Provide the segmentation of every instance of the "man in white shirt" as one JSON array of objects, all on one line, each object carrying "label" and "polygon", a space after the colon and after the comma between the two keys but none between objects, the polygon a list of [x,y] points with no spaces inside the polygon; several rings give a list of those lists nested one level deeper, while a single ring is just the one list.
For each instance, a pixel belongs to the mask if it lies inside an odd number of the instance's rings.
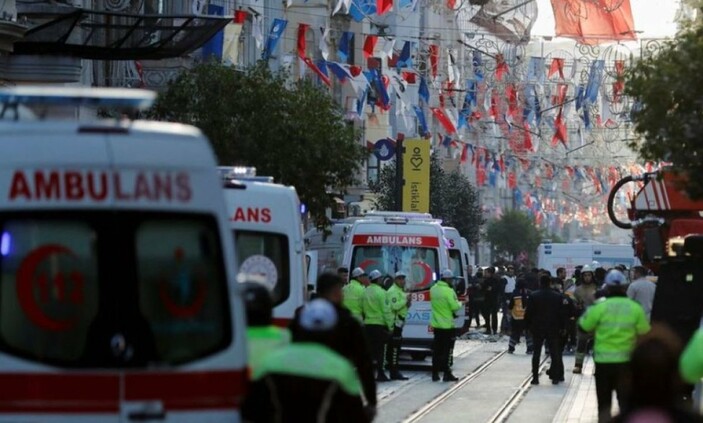
[{"label": "man in white shirt", "polygon": [[504,294],[501,303],[503,316],[501,322],[501,332],[510,335],[511,331],[511,317],[509,307],[509,301],[516,287],[516,280],[514,266],[510,263],[507,267],[506,272],[502,277],[504,284]]},{"label": "man in white shirt", "polygon": [[627,290],[627,296],[641,305],[646,315],[648,320],[651,320],[651,313],[653,301],[656,290],[656,284],[648,279],[647,278],[647,270],[642,266],[636,266],[632,269],[633,275],[633,281],[629,286]]}]

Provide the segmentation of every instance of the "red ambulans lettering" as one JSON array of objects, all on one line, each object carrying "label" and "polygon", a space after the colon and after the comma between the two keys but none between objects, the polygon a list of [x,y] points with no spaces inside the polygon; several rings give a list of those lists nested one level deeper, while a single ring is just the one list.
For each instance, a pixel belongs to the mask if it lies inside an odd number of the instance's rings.
[{"label": "red ambulans lettering", "polygon": [[271,212],[270,208],[248,208],[238,207],[233,215],[230,220],[237,222],[241,221],[242,222],[265,223],[271,223]]},{"label": "red ambulans lettering", "polygon": [[97,171],[60,171],[56,170],[28,172],[17,170],[13,174],[8,195],[10,201],[24,200],[29,201],[63,200],[70,201],[81,201],[87,199],[98,202],[105,201],[111,192],[118,201],[168,201],[189,202],[192,197],[192,191],[189,175],[183,172],[173,174],[167,173],[137,172],[133,180],[127,183],[122,173],[116,172],[112,173]]},{"label": "red ambulans lettering", "polygon": [[383,244],[406,245],[415,245],[419,246],[422,245],[422,237],[400,236],[376,236],[370,236],[366,239],[368,244]]},{"label": "red ambulans lettering", "polygon": [[439,241],[437,237],[423,236],[383,235],[355,235],[352,240],[352,244],[357,245],[395,245],[404,246],[427,247],[439,247]]}]

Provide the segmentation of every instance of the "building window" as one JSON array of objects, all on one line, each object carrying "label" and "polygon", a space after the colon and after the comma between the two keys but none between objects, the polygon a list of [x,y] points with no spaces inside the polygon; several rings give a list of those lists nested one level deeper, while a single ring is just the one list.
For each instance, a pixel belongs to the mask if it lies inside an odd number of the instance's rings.
[{"label": "building window", "polygon": [[379,179],[379,175],[380,167],[379,161],[375,154],[370,154],[367,160],[367,184],[372,184],[377,183]]}]

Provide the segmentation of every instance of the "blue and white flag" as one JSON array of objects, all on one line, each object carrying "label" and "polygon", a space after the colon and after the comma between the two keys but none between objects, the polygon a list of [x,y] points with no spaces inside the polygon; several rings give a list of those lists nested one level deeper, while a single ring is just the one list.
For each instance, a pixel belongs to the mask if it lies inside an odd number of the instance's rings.
[{"label": "blue and white flag", "polygon": [[349,31],[344,31],[340,39],[337,54],[340,61],[344,63],[348,63],[348,60],[350,55],[350,51],[352,47],[354,38],[354,33]]},{"label": "blue and white flag", "polygon": [[352,0],[350,7],[349,14],[356,22],[361,22],[365,17],[376,13],[376,0]]},{"label": "blue and white flag", "polygon": [[270,32],[269,33],[265,48],[262,54],[262,58],[267,61],[275,51],[277,46],[280,39],[283,35],[285,31],[288,21],[283,19],[277,18],[273,20]]},{"label": "blue and white flag", "polygon": [[601,59],[593,61],[590,69],[588,81],[586,86],[585,99],[587,101],[591,104],[595,104],[602,81],[604,72],[604,68],[605,62]]},{"label": "blue and white flag", "polygon": [[396,63],[396,68],[413,68],[413,65],[411,53],[412,41],[405,41],[404,45],[400,55]]},{"label": "blue and white flag", "polygon": [[429,103],[430,95],[428,87],[427,82],[424,76],[421,76],[420,83],[418,91],[418,94],[421,99],[423,99],[426,104]]},{"label": "blue and white flag", "polygon": [[419,135],[424,136],[429,132],[427,124],[424,113],[421,107],[414,105],[413,107],[420,126],[422,133]]}]

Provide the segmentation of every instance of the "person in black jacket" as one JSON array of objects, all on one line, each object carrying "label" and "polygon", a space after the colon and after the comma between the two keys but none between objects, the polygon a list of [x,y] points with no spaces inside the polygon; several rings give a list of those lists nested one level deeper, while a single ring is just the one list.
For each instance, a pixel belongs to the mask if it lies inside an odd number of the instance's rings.
[{"label": "person in black jacket", "polygon": [[502,299],[504,287],[502,282],[495,274],[495,268],[490,266],[484,270],[484,280],[482,284],[482,290],[484,294],[484,307],[483,316],[486,323],[486,329],[485,334],[489,335],[493,335],[497,334],[499,330],[498,325],[498,320],[497,316],[501,297]]},{"label": "person in black jacket", "polygon": [[565,329],[568,301],[560,294],[551,288],[551,277],[544,273],[540,278],[540,289],[532,293],[528,301],[525,313],[525,321],[533,336],[532,371],[533,375],[532,384],[539,384],[539,366],[542,347],[545,341],[549,348],[551,356],[551,365],[548,374],[554,385],[564,380],[564,371],[560,338]]},{"label": "person in black jacket", "polygon": [[[377,401],[376,384],[374,374],[374,369],[368,340],[360,322],[352,316],[348,309],[342,307],[342,288],[345,282],[336,274],[328,272],[320,275],[317,281],[317,290],[318,298],[326,299],[334,306],[338,316],[338,322],[329,338],[328,346],[349,360],[356,369],[362,386],[362,390],[366,403],[366,411],[368,415],[375,416]],[[296,315],[290,325],[291,334],[295,337],[297,332],[301,331],[299,313],[302,307],[296,311]]]}]

